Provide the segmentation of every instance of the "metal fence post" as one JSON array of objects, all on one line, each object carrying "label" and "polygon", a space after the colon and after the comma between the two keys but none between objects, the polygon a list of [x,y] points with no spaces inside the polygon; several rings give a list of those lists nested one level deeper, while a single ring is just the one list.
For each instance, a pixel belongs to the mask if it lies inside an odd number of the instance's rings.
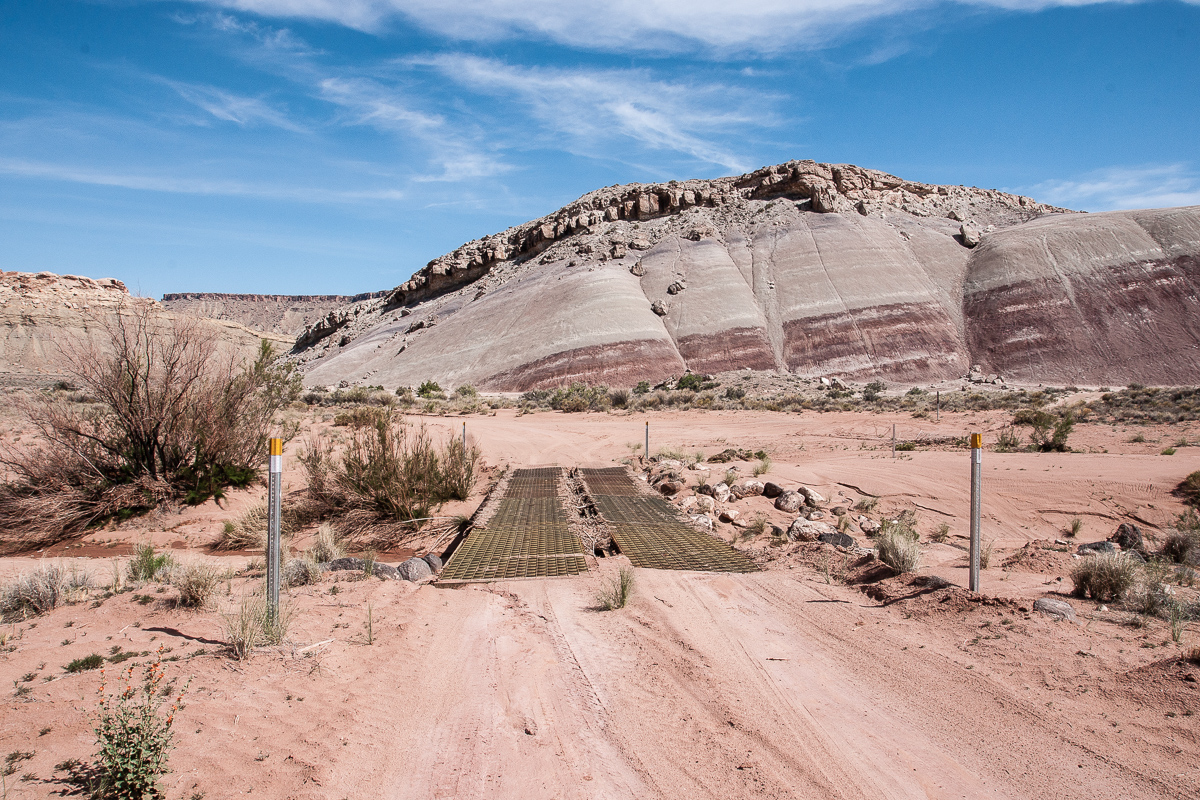
[{"label": "metal fence post", "polygon": [[466,451],[467,441],[466,423],[464,420],[462,428],[462,441],[464,452]]},{"label": "metal fence post", "polygon": [[971,456],[971,505],[970,564],[969,589],[974,592],[979,592],[981,540],[981,482],[982,460],[982,435],[973,432],[970,436]]},{"label": "metal fence post", "polygon": [[268,523],[267,556],[267,605],[268,625],[273,627],[278,620],[280,580],[281,542],[281,485],[282,463],[282,439],[272,437],[269,441]]},{"label": "metal fence post", "polygon": [[648,461],[649,457],[649,424],[648,419],[645,424],[645,447],[644,456]]}]

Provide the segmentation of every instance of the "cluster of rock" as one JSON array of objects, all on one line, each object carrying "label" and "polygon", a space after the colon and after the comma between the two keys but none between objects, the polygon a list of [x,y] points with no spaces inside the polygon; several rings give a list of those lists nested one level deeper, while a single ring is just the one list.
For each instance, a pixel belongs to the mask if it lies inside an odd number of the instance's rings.
[{"label": "cluster of rock", "polygon": [[0,271],[0,307],[6,311],[26,310],[30,311],[57,308],[81,311],[110,309],[124,303],[149,304],[152,300],[131,297],[124,283],[112,278],[95,279],[72,275],[59,275],[49,272],[28,273]]},{"label": "cluster of rock", "polygon": [[[410,558],[396,566],[378,562],[370,562],[370,575],[385,580],[402,580],[416,583],[439,572],[442,567],[442,559],[435,554],[429,553],[421,557]],[[318,565],[322,572],[341,571],[366,572],[369,563],[363,559],[354,557],[343,557]]]},{"label": "cluster of rock", "polygon": [[[848,509],[842,506],[827,508],[828,501],[813,488],[802,485],[790,490],[777,483],[746,479],[728,483],[723,480],[711,485],[703,480],[694,493],[682,497],[678,506],[700,527],[712,531],[714,519],[742,528],[751,524],[730,503],[747,497],[762,496],[774,500],[774,508],[785,513],[797,515],[787,528],[778,530],[776,534],[792,542],[822,542],[845,548],[857,547],[857,543],[847,531],[857,529],[868,535],[879,532],[880,524],[863,515],[850,519]],[[680,495],[687,487],[684,463],[673,459],[660,459],[652,464],[647,475],[647,482],[661,494],[670,497]],[[690,470],[706,472],[707,468],[700,464],[692,464]],[[835,526],[826,520],[848,518]]]},{"label": "cluster of rock", "polygon": [[[552,214],[466,244],[428,264],[390,294],[388,304],[403,305],[422,301],[479,279],[497,263],[539,253],[553,243],[576,234],[589,233],[606,222],[646,220],[681,213],[693,207],[717,208],[745,201],[784,197],[802,202],[805,209],[820,213],[856,212],[865,216],[891,208],[918,217],[941,217],[956,221],[972,220],[976,206],[987,206],[990,220],[998,216],[1001,224],[1016,224],[1044,214],[1066,212],[1023,196],[972,187],[935,185],[908,181],[880,171],[844,164],[829,164],[800,160],[770,166],[739,176],[707,180],[611,186],[590,193]],[[643,238],[610,243],[610,257],[625,257],[627,249],[649,249],[651,242]],[[964,223],[960,228],[961,243],[970,248],[980,243],[979,231]],[[711,226],[699,226],[687,234],[693,241],[717,235]]]},{"label": "cluster of rock", "polygon": [[1143,536],[1139,527],[1131,523],[1121,523],[1109,540],[1079,544],[1076,555],[1080,556],[1094,554],[1126,552],[1138,559],[1145,560],[1147,553]]}]

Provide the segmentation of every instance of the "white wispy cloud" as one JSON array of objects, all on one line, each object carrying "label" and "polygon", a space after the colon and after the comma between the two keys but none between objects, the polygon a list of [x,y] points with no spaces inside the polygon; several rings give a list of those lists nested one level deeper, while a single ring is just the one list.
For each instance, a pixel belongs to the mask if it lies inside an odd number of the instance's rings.
[{"label": "white wispy cloud", "polygon": [[344,109],[346,124],[371,126],[375,129],[412,138],[428,152],[430,162],[436,167],[434,172],[414,177],[418,181],[459,181],[493,176],[508,171],[511,167],[497,156],[484,150],[456,131],[460,126],[452,125],[444,116],[421,111],[395,87],[370,78],[328,77],[319,82],[319,97]]},{"label": "white wispy cloud", "polygon": [[[365,31],[380,31],[393,19],[405,17],[430,30],[461,39],[483,40],[530,35],[579,47],[639,51],[700,45],[721,50],[769,51],[797,45],[819,46],[829,34],[843,31],[866,21],[929,9],[944,4],[938,0],[745,0],[735,3],[724,0],[607,0],[603,2],[564,2],[557,0],[296,0],[192,0],[197,2],[274,17],[318,19]],[[957,0],[955,5],[1013,11],[1034,11],[1057,6],[1079,6],[1112,2],[1129,3],[1139,0]]]},{"label": "white wispy cloud", "polygon": [[306,132],[305,128],[291,119],[283,112],[271,106],[262,97],[250,97],[238,95],[213,86],[186,83],[160,78],[161,82],[172,89],[185,100],[210,114],[214,118],[242,126],[267,125],[295,132]]},{"label": "white wispy cloud", "polygon": [[517,99],[549,134],[570,136],[584,152],[595,156],[612,139],[629,138],[650,149],[675,151],[700,161],[736,170],[746,169],[748,159],[715,142],[719,134],[769,124],[771,98],[716,84],[657,81],[648,70],[616,70],[570,69],[520,66],[464,54],[447,54],[407,62],[434,67],[452,80],[476,91]]},{"label": "white wispy cloud", "polygon": [[6,158],[0,158],[0,174],[4,174],[89,185],[178,194],[246,197],[307,203],[348,203],[364,201],[393,201],[405,199],[405,192],[395,189],[352,189],[340,190],[317,187],[255,183],[231,180],[139,173],[41,161]]},{"label": "white wispy cloud", "polygon": [[1125,209],[1160,208],[1191,205],[1200,205],[1200,172],[1186,164],[1171,164],[1134,167],[1115,167],[1095,171],[1071,180],[1056,180],[1044,182],[1030,188],[1027,193],[1041,201],[1081,210],[1098,211]]}]

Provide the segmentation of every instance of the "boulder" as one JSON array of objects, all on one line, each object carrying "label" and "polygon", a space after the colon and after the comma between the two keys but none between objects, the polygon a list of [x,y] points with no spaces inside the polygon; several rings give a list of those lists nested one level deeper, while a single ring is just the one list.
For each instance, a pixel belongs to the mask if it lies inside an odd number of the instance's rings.
[{"label": "boulder", "polygon": [[699,514],[690,516],[690,519],[692,523],[700,528],[708,531],[712,531],[713,527],[712,519],[706,515]]},{"label": "boulder", "polygon": [[667,315],[668,311],[668,307],[662,300],[657,300],[652,303],[651,310],[657,315],[661,317]]},{"label": "boulder", "polygon": [[853,538],[847,534],[834,531],[819,534],[817,540],[821,542],[831,544],[837,547],[850,548],[855,547],[855,542]]},{"label": "boulder", "polygon": [[654,486],[662,494],[666,496],[673,496],[683,489],[685,485],[682,481],[678,481],[673,479],[663,479]]},{"label": "boulder", "polygon": [[402,562],[397,569],[398,574],[401,579],[412,582],[416,582],[431,575],[432,571],[430,564],[424,559],[414,557]]},{"label": "boulder", "polygon": [[1115,543],[1123,550],[1127,551],[1144,552],[1145,548],[1142,533],[1136,525],[1129,523],[1121,523],[1114,534],[1109,539],[1109,541]]},{"label": "boulder", "polygon": [[676,295],[685,290],[686,288],[686,282],[682,280],[678,280],[667,286],[667,291],[669,295]]},{"label": "boulder", "polygon": [[823,511],[819,510],[813,510],[805,515],[808,520],[813,521],[817,521],[825,518],[827,514]]},{"label": "boulder", "polygon": [[696,501],[695,507],[699,512],[708,513],[714,511],[716,504],[712,497],[705,495],[698,495],[694,497]]},{"label": "boulder", "polygon": [[861,531],[868,535],[876,533],[880,530],[881,524],[864,516],[860,515],[856,521],[858,524]]},{"label": "boulder", "polygon": [[682,511],[688,511],[696,506],[696,495],[688,495],[682,499],[679,506]]},{"label": "boulder", "polygon": [[960,236],[963,245],[969,248],[973,248],[979,245],[981,240],[980,232],[972,226],[964,224],[960,226]]},{"label": "boulder", "polygon": [[763,486],[762,495],[768,498],[774,498],[784,494],[784,489],[778,485],[772,482],[766,482]]},{"label": "boulder", "polygon": [[630,273],[637,277],[645,276],[646,272],[641,260],[638,260],[634,265],[630,267]]},{"label": "boulder", "polygon": [[764,483],[757,481],[749,480],[731,487],[731,492],[735,498],[739,498],[751,496],[761,496],[764,492]]},{"label": "boulder", "polygon": [[389,564],[379,562],[375,562],[372,567],[372,574],[376,577],[387,580],[400,580],[397,568]]},{"label": "boulder", "polygon": [[1119,551],[1117,545],[1110,541],[1103,541],[1099,542],[1085,543],[1078,546],[1077,552],[1081,555],[1104,553],[1114,553]]},{"label": "boulder", "polygon": [[422,557],[430,567],[432,572],[436,573],[440,571],[443,565],[442,559],[437,555],[432,553],[428,553]]},{"label": "boulder", "polygon": [[740,512],[736,509],[728,508],[721,511],[719,518],[722,522],[731,523],[735,523],[740,515]]},{"label": "boulder", "polygon": [[728,501],[731,495],[731,491],[728,485],[723,482],[721,482],[712,487],[711,497],[718,503],[724,503]]},{"label": "boulder", "polygon": [[819,540],[820,536],[836,532],[826,524],[817,522],[810,522],[801,517],[794,521],[788,529],[787,534],[789,540],[794,541],[814,542]]},{"label": "boulder", "polygon": [[847,508],[843,506],[836,506],[831,509],[832,514],[838,517],[845,516],[848,512]]},{"label": "boulder", "polygon": [[799,492],[791,491],[786,491],[777,497],[775,501],[775,508],[786,513],[797,513],[804,504],[804,497]]},{"label": "boulder", "polygon": [[1068,602],[1058,599],[1042,597],[1036,600],[1033,605],[1034,610],[1053,617],[1067,621],[1075,621],[1076,614],[1073,608]]},{"label": "boulder", "polygon": [[365,562],[362,558],[348,557],[343,557],[320,564],[321,571],[363,571],[365,567]]},{"label": "boulder", "polygon": [[825,503],[825,498],[817,492],[809,487],[805,486],[800,486],[798,490],[804,497],[807,504],[814,507]]}]

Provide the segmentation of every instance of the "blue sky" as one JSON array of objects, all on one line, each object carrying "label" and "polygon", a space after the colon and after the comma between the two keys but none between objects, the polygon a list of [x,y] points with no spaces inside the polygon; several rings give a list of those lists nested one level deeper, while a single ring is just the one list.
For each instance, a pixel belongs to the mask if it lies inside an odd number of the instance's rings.
[{"label": "blue sky", "polygon": [[760,0],[609,0],[603,3],[499,0],[218,0],[213,2],[0,0],[0,269],[119,277],[135,292],[156,297],[166,292],[352,293],[393,287],[429,260],[473,238],[540,216],[601,185],[734,174],[794,158],[860,164],[916,180],[1007,189],[1084,210],[1200,204],[1200,2],[1082,2],[1078,0]]}]

